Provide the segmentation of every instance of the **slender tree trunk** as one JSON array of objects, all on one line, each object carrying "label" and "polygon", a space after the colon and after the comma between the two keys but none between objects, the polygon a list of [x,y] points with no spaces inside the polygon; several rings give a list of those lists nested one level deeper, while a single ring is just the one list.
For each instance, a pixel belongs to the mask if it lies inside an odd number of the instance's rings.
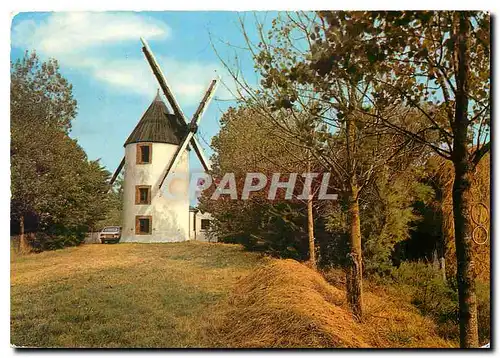
[{"label": "slender tree trunk", "polygon": [[19,237],[19,253],[22,254],[26,254],[30,252],[31,252],[31,248],[27,240],[26,239],[24,229],[25,229],[24,224],[24,215],[21,215],[19,223],[20,232]]},{"label": "slender tree trunk", "polygon": [[309,260],[311,265],[315,270],[316,268],[315,245],[314,238],[314,230],[313,207],[313,201],[312,194],[310,194],[309,197],[307,204],[308,222],[308,227],[309,249]]},{"label": "slender tree trunk", "polygon": [[[437,250],[438,264],[438,268],[442,278],[443,282],[447,282],[446,273],[445,261],[446,253],[446,245],[445,236],[441,228],[441,236],[440,234]],[[442,218],[441,221],[442,223]]]},{"label": "slender tree trunk", "polygon": [[360,218],[359,209],[358,190],[357,185],[352,185],[349,201],[349,221],[350,231],[349,235],[350,243],[350,251],[348,259],[348,263],[346,283],[347,287],[347,295],[348,301],[354,316],[358,320],[362,319],[363,306],[362,291],[362,260],[361,237]]},{"label": "slender tree trunk", "polygon": [[[311,192],[310,192],[308,196],[307,207],[308,229],[309,256],[309,260],[312,267],[316,269],[317,265],[316,263],[314,235],[314,229],[313,206],[313,197],[312,188],[309,188]],[[308,157],[307,168],[308,174],[311,170],[311,159],[312,158]]]},{"label": "slender tree trunk", "polygon": [[350,252],[348,255],[348,262],[346,282],[347,294],[347,298],[355,319],[361,320],[363,313],[362,280],[362,254],[361,233],[359,203],[359,189],[356,172],[357,132],[355,119],[352,115],[354,112],[354,105],[357,101],[355,85],[349,88],[349,115],[346,116],[346,138],[349,181],[348,213],[349,221],[349,234]]},{"label": "slender tree trunk", "polygon": [[456,76],[457,88],[455,107],[455,120],[453,124],[454,138],[453,159],[455,175],[453,187],[453,204],[455,239],[457,264],[457,278],[459,298],[460,328],[460,346],[463,348],[478,347],[477,304],[475,290],[475,282],[473,262],[473,249],[472,230],[469,218],[469,209],[471,205],[471,183],[472,169],[469,152],[468,143],[468,80],[469,71],[468,62],[469,53],[467,37],[469,32],[470,26],[467,14],[457,12],[458,22],[456,49],[456,60],[458,64],[458,71]]},{"label": "slender tree trunk", "polygon": [[470,197],[470,173],[464,173],[456,170],[456,175],[453,188],[453,203],[457,265],[457,278],[459,298],[460,326],[460,344],[462,348],[479,347],[478,335],[477,308],[477,303],[475,291],[475,280],[473,258],[473,251],[472,228],[470,224],[468,212],[471,206]]},{"label": "slender tree trunk", "polygon": [[445,261],[444,252],[442,249],[442,243],[438,241],[432,255],[432,263],[435,270],[440,274],[443,281],[446,282],[446,278]]},{"label": "slender tree trunk", "polygon": [[437,248],[435,248],[432,253],[432,264],[433,268],[437,271],[439,270],[439,265],[438,252]]},{"label": "slender tree trunk", "polygon": [[445,261],[446,263],[445,257],[441,257],[439,260],[439,267],[441,274],[443,282],[447,282],[446,272],[446,268]]}]

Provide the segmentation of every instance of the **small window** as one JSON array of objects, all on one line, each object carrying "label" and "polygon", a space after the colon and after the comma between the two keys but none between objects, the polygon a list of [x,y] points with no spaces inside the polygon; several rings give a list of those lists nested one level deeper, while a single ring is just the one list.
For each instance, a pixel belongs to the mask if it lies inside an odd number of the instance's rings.
[{"label": "small window", "polygon": [[147,143],[145,144],[138,144],[137,147],[137,164],[147,164],[151,163],[152,151],[152,147],[151,143]]},{"label": "small window", "polygon": [[140,205],[151,204],[151,186],[142,185],[140,186],[136,186],[135,205]]},{"label": "small window", "polygon": [[150,216],[136,216],[136,234],[139,235],[149,235],[151,234],[152,224],[152,217]]},{"label": "small window", "polygon": [[201,230],[208,230],[210,226],[210,220],[208,219],[201,219]]}]

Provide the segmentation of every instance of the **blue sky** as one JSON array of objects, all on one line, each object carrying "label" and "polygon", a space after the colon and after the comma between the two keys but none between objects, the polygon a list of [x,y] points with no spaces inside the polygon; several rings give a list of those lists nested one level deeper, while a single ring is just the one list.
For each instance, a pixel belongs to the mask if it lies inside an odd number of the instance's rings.
[{"label": "blue sky", "polygon": [[[215,71],[221,76],[224,82],[231,86],[231,82],[210,44],[210,37],[224,59],[233,58],[235,49],[222,44],[226,42],[236,45],[244,44],[238,23],[239,16],[243,16],[248,24],[253,23],[253,14],[230,12],[92,12],[82,13],[60,12],[56,13],[20,13],[13,20],[11,30],[12,49],[11,60],[17,59],[27,50],[36,50],[42,59],[53,57],[59,61],[62,73],[73,86],[73,92],[78,104],[78,115],[74,121],[71,136],[76,138],[91,159],[99,159],[113,173],[124,152],[123,143],[155,96],[158,85],[142,54],[139,36],[147,39],[187,117],[193,114]],[[221,85],[201,122],[198,137],[208,157],[213,153],[207,144],[220,128],[218,122],[222,114],[232,102],[230,92]],[[253,64],[250,58],[244,56],[241,65],[245,75],[255,80]],[[201,168],[194,153],[190,153],[192,168]],[[274,17],[273,13],[260,13],[260,17],[268,23]],[[250,36],[256,36],[249,25]]]}]

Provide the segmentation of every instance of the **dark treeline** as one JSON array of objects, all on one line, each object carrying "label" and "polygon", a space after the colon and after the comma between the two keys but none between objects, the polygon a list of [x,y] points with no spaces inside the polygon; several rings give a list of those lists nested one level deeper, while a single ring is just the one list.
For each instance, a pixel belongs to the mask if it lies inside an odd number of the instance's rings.
[{"label": "dark treeline", "polygon": [[97,160],[89,160],[77,141],[69,136],[71,125],[77,113],[77,103],[73,97],[71,84],[60,74],[57,62],[51,59],[45,62],[40,61],[36,54],[26,52],[23,58],[11,64],[11,235],[19,235],[19,251],[25,252],[59,248],[70,245],[76,245],[82,242],[86,233],[93,229],[98,229],[108,221],[115,225],[120,212],[120,200],[118,191],[114,190],[108,194],[108,181],[110,174]]}]

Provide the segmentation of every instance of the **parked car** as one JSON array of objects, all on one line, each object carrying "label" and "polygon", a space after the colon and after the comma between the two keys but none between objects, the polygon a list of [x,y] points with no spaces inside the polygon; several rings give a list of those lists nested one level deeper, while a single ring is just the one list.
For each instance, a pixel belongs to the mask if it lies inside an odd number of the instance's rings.
[{"label": "parked car", "polygon": [[121,227],[117,226],[110,226],[103,228],[103,229],[99,234],[99,238],[101,242],[101,243],[105,244],[106,243],[118,243],[121,237]]}]

